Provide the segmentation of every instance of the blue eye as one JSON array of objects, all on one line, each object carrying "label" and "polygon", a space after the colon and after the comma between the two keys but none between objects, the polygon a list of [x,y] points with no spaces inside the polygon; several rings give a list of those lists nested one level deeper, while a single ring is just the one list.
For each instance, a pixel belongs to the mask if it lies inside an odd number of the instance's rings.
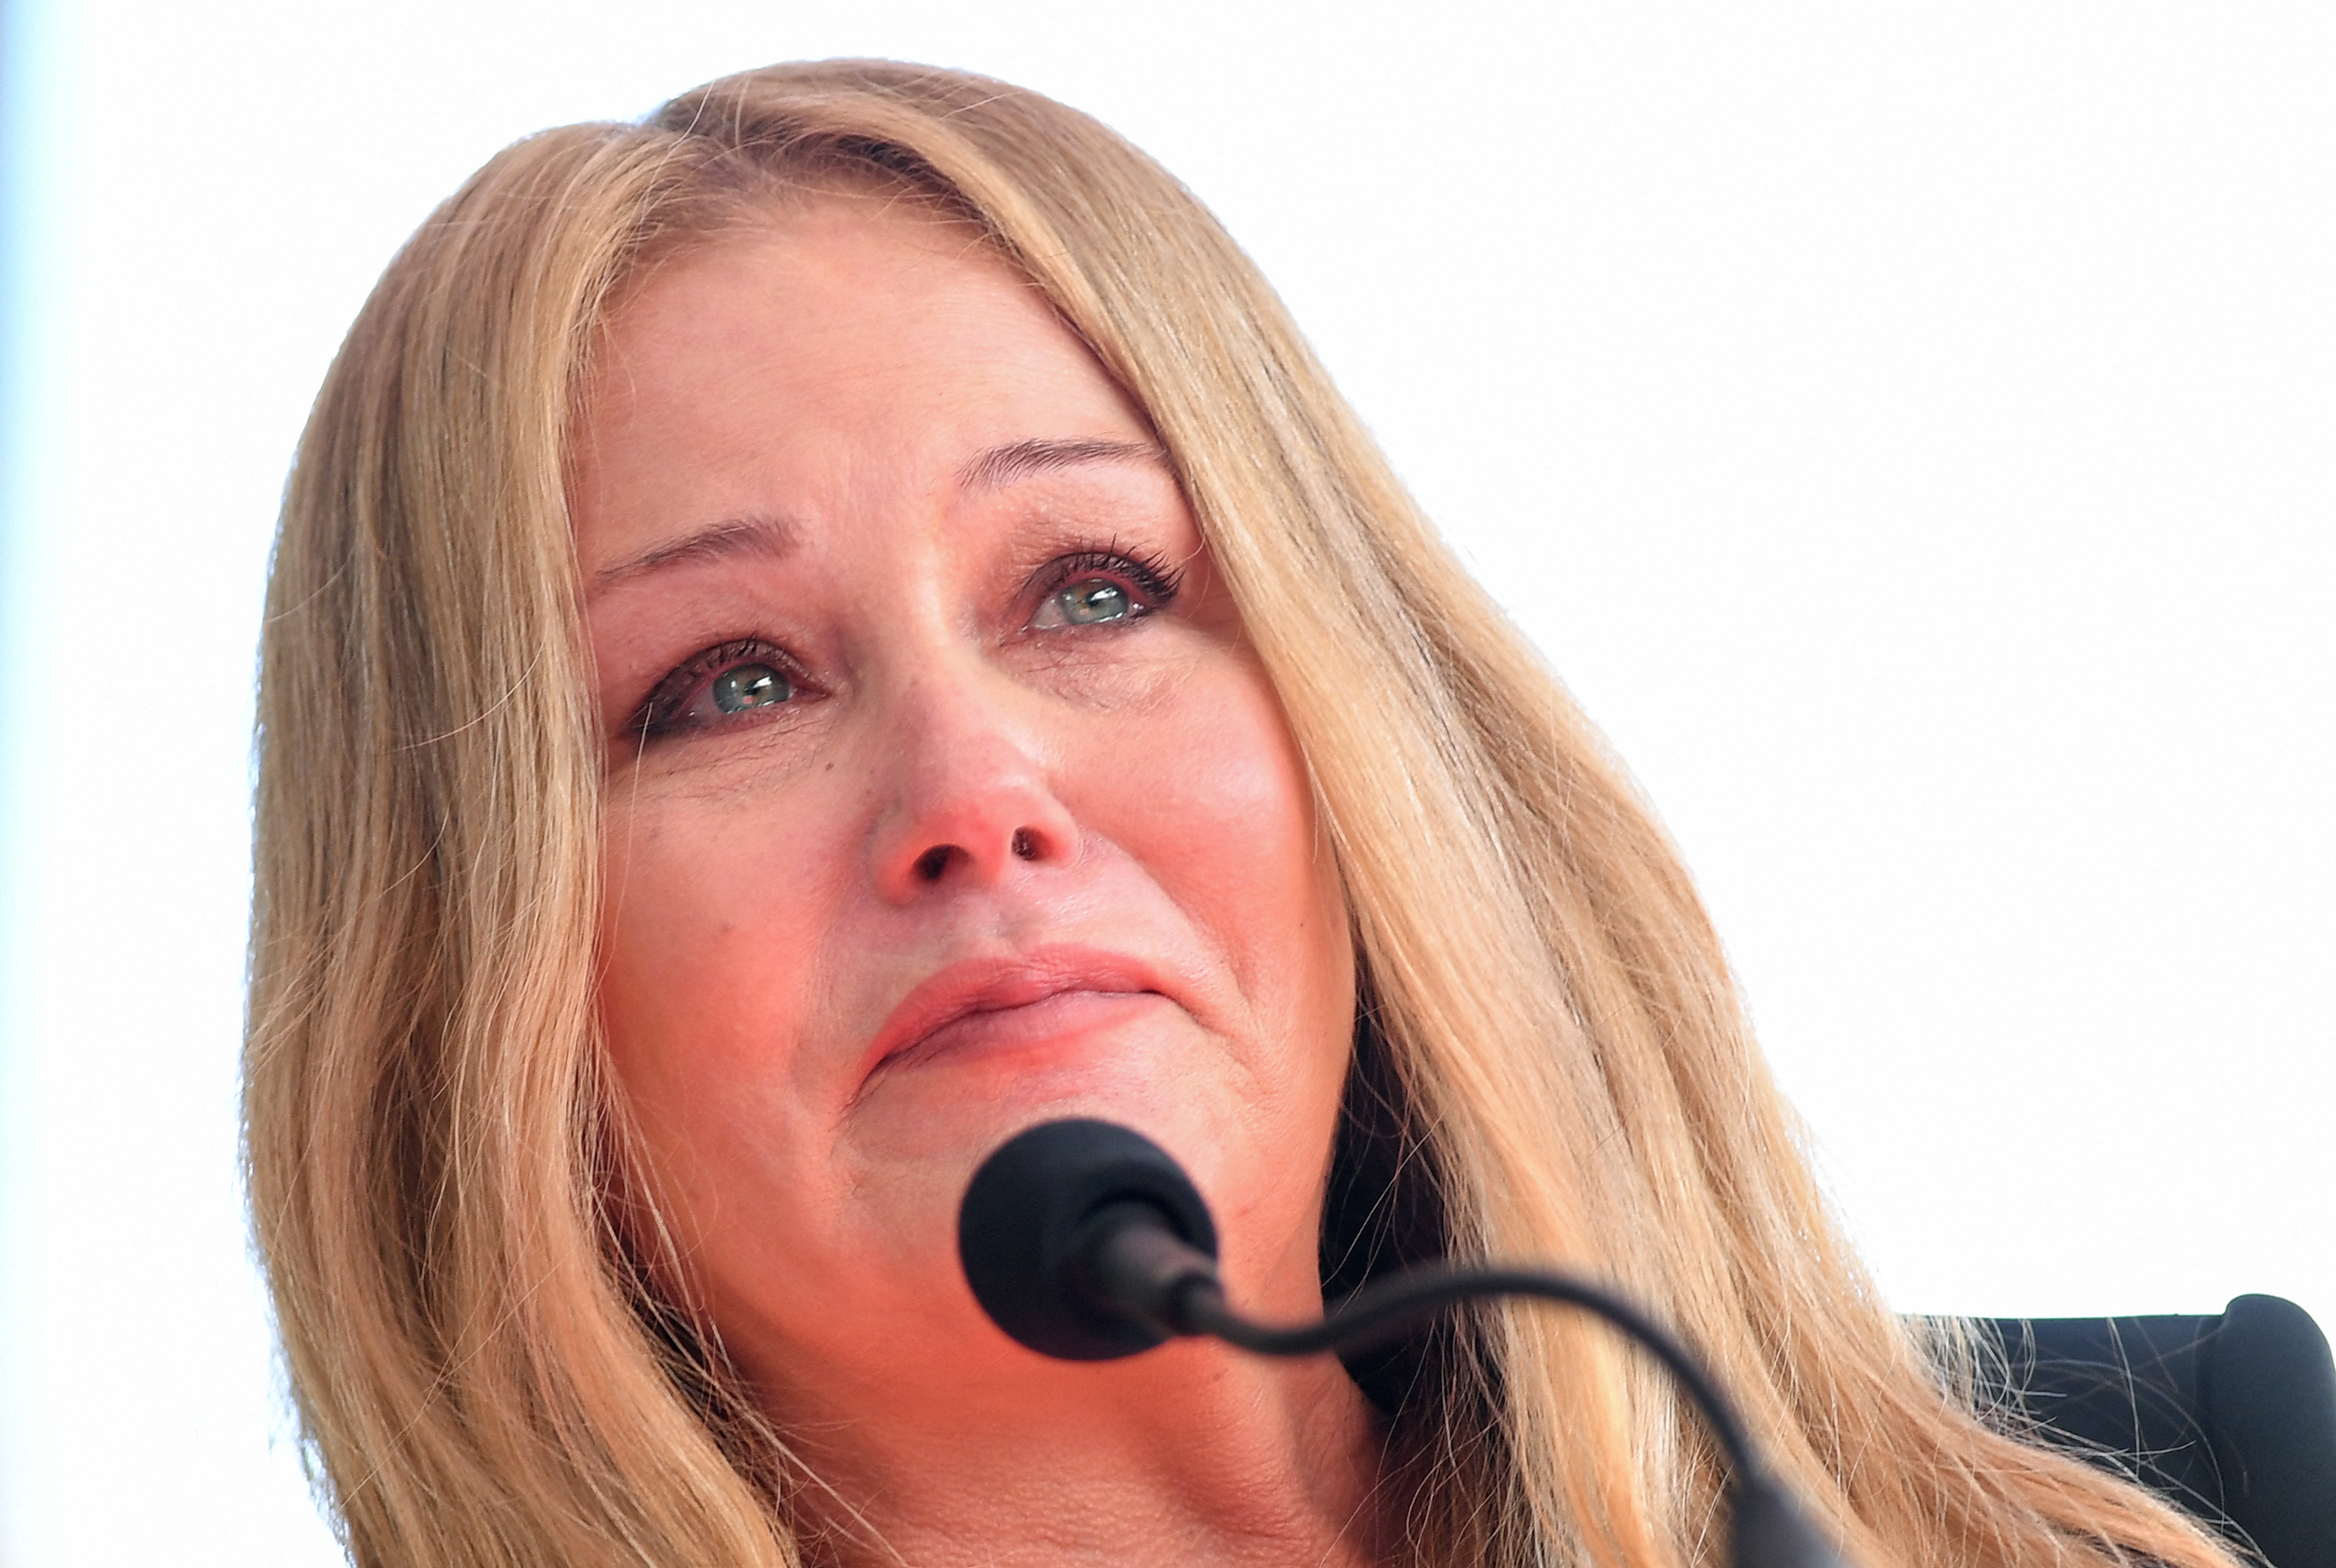
[{"label": "blue eye", "polygon": [[1181,585],[1182,571],[1154,554],[1114,544],[1106,548],[1085,548],[1054,559],[1034,575],[1031,586],[1041,593],[1029,621],[1029,630],[1041,631],[1131,622],[1165,608],[1175,599]]},{"label": "blue eye", "polygon": [[1042,600],[1032,620],[1033,628],[1046,629],[1067,626],[1083,626],[1124,619],[1134,613],[1136,607],[1124,589],[1107,579],[1089,579],[1062,588]]},{"label": "blue eye", "polygon": [[754,638],[732,640],[706,649],[669,672],[628,720],[626,730],[643,745],[666,735],[707,728],[758,711],[800,702],[807,694],[788,673],[788,664],[773,646]]},{"label": "blue eye", "polygon": [[725,714],[735,714],[787,700],[793,694],[793,685],[782,672],[765,664],[745,664],[724,671],[714,678],[709,694],[715,706]]}]

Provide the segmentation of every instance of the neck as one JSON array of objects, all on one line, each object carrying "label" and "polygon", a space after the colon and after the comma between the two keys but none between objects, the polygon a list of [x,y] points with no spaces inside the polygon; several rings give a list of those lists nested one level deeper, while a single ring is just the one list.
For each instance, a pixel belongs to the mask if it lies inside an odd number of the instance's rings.
[{"label": "neck", "polygon": [[1377,1498],[1385,1435],[1366,1400],[1332,1359],[1269,1361],[1202,1341],[1180,1341],[1123,1362],[1023,1365],[1012,1379],[969,1389],[961,1377],[905,1377],[830,1401],[796,1388],[779,1399],[797,1456],[811,1473],[794,1505],[815,1558],[845,1568],[949,1568],[955,1564],[1302,1564],[1355,1568],[1383,1561]]}]

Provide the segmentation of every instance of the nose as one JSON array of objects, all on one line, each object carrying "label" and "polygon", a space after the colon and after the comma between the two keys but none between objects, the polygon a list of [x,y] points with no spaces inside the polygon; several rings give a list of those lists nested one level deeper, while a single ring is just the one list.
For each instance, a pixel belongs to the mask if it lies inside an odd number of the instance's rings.
[{"label": "nose", "polygon": [[1069,864],[1078,857],[1078,830],[1071,813],[1056,795],[1033,726],[1008,694],[988,689],[980,679],[927,679],[902,697],[892,733],[891,798],[880,816],[871,842],[874,880],[883,898],[903,905],[944,884],[996,887],[1020,868]]}]

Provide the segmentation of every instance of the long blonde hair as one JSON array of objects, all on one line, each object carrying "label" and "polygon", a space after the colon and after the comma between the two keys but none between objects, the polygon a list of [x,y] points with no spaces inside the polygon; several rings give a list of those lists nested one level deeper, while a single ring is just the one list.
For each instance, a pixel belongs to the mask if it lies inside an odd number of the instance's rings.
[{"label": "long blonde hair", "polygon": [[[661,248],[746,222],[785,185],[876,182],[940,204],[1027,272],[1156,426],[1300,743],[1350,896],[1366,995],[1342,1163],[1379,1184],[1325,1242],[1325,1270],[1342,1277],[1419,1251],[1572,1261],[1621,1281],[1708,1357],[1778,1466],[1861,1563],[1914,1566],[2154,1561],[2229,1568],[2222,1547],[2136,1490],[1996,1433],[1973,1412],[1952,1337],[1923,1343],[1878,1300],[1825,1208],[1679,857],[1562,690],[1424,521],[1251,265],[1181,185],[1099,124],[1041,97],[967,74],[867,62],[774,67],[683,96],[646,123],[569,127],[507,149],[428,221],[387,270],[332,368],[298,453],[277,547],[263,647],[247,1122],[252,1203],[297,1400],[320,1476],[359,1564],[787,1563],[801,1560],[785,1499],[799,1478],[727,1378],[717,1345],[634,1261],[592,1010],[600,780],[562,479],[579,379],[613,297]],[[1420,1349],[1392,1417],[1412,1552],[1431,1563],[1704,1563],[1724,1550],[1723,1475],[1708,1438],[1660,1381],[1594,1328],[1555,1312],[1489,1310]]]}]

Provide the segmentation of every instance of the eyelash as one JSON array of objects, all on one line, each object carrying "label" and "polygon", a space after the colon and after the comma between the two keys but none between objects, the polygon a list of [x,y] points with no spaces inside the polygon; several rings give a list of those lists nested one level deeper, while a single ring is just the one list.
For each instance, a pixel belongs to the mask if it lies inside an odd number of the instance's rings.
[{"label": "eyelash", "polygon": [[1096,576],[1124,577],[1142,601],[1134,619],[1167,607],[1176,597],[1182,586],[1183,570],[1155,552],[1121,546],[1115,541],[1106,547],[1085,547],[1050,560],[1031,579],[1038,602],[1081,580]]},{"label": "eyelash", "polygon": [[729,639],[696,653],[661,678],[626,724],[626,734],[642,743],[704,726],[686,724],[681,717],[702,685],[723,671],[750,662],[766,664],[778,670],[799,689],[803,684],[795,663],[781,648],[757,637]]},{"label": "eyelash", "polygon": [[[723,721],[685,722],[683,716],[706,682],[726,670],[749,662],[766,664],[781,672],[798,692],[807,687],[798,665],[784,650],[764,639],[751,637],[728,639],[696,653],[660,679],[626,723],[626,733],[640,745],[693,729],[713,727]],[[1102,576],[1123,578],[1138,599],[1130,619],[1143,618],[1173,603],[1182,587],[1183,570],[1157,553],[1114,543],[1103,547],[1084,547],[1051,560],[1031,577],[1024,597],[1036,605],[1081,581]]]}]

